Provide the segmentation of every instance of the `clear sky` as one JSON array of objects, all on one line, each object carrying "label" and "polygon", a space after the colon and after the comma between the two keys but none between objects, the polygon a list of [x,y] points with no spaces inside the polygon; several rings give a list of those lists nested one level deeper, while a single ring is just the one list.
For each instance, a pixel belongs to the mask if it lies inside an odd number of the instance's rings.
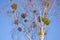
[{"label": "clear sky", "polygon": [[[12,22],[14,21],[10,20],[13,18],[7,16],[6,13],[7,10],[11,10],[9,8],[11,7],[9,7],[11,3],[9,0],[0,0],[0,40],[12,40],[11,35],[11,30],[13,30],[14,26]],[[53,15],[54,16],[50,16],[51,22],[52,23],[48,26],[47,27],[46,29],[48,30],[48,34],[46,35],[46,39],[44,40],[60,40],[60,20],[57,19],[59,18],[57,18]],[[60,5],[59,7],[56,3],[55,5],[51,11],[50,13],[52,13],[50,14],[56,13],[60,15],[60,7],[59,9]],[[25,36],[20,37],[23,38],[20,40],[27,40],[23,37]],[[13,1],[18,3],[19,0],[15,0]],[[23,35],[22,32],[21,34]],[[56,1],[59,1],[60,2],[59,0]],[[6,7],[6,5],[7,5],[7,6]],[[59,15],[59,17],[60,17],[60,16]]]}]

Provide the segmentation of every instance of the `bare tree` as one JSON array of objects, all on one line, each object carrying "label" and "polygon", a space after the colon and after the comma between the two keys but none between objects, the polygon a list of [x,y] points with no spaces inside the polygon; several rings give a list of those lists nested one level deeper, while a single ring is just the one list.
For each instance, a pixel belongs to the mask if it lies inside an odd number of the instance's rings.
[{"label": "bare tree", "polygon": [[[12,30],[12,36],[13,40],[21,40],[20,37],[22,37],[18,35],[21,33],[19,32],[23,32],[25,36],[26,38],[27,36],[27,40],[36,40],[38,36],[38,40],[44,40],[45,37],[47,33],[46,28],[46,26],[50,24],[51,20],[49,19],[50,15],[49,17],[49,11],[50,13],[52,9],[56,3],[56,0],[21,0],[17,2],[17,3],[12,0],[9,0],[13,3],[10,4],[10,6],[12,10],[11,12],[9,11],[7,11],[8,15],[9,15],[13,17],[14,18],[12,18],[14,23],[12,24],[15,24],[16,27]],[[58,15],[52,14],[53,15],[57,16]],[[16,36],[16,32],[17,34],[18,36]],[[57,3],[58,3],[58,2],[57,1]],[[11,15],[11,14],[12,14],[13,15]]]}]

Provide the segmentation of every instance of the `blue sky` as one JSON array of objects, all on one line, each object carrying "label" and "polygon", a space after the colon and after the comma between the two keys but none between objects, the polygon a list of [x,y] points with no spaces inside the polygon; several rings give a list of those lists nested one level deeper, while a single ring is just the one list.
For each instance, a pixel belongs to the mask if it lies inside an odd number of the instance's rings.
[{"label": "blue sky", "polygon": [[[13,18],[9,17],[6,15],[6,12],[8,10],[11,10],[7,8],[11,8],[9,7],[11,3],[9,0],[0,0],[0,40],[12,40],[12,38],[11,38],[11,30],[13,30],[15,26],[13,25],[13,23],[12,23],[13,21],[11,20]],[[48,34],[46,35],[46,39],[45,40],[60,40],[60,21],[55,16],[51,16],[49,17],[51,19],[51,24],[49,26],[47,26],[47,28],[46,28],[48,30]],[[60,15],[60,11],[59,11],[59,8],[60,6],[57,5],[56,3],[52,10],[51,10],[51,12],[50,12],[52,14],[52,13],[56,13]],[[27,40],[24,38],[24,36],[21,37],[22,39],[21,40]],[[14,0],[14,2],[17,2],[18,3],[19,0],[17,1],[17,0]],[[5,5],[9,5],[6,7]],[[4,8],[2,9],[2,8]],[[5,9],[3,10],[3,9]],[[23,35],[22,33],[21,33]],[[57,0],[58,1],[58,0]]]}]

